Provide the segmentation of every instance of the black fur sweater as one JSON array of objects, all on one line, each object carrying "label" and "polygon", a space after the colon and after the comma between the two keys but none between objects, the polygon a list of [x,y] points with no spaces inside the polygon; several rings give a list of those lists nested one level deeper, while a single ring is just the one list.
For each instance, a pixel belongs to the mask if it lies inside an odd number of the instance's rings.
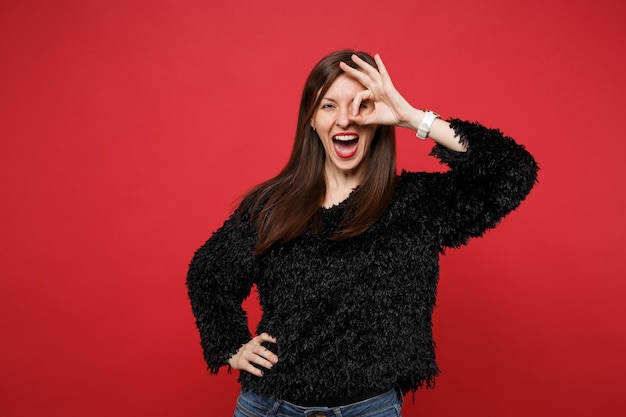
[{"label": "black fur sweater", "polygon": [[268,347],[278,355],[279,362],[261,378],[242,372],[239,378],[242,386],[270,396],[295,398],[348,397],[363,392],[384,391],[396,385],[405,391],[432,385],[437,374],[431,318],[435,301],[438,276],[438,257],[445,247],[456,247],[492,228],[508,213],[516,208],[535,184],[538,168],[533,158],[524,148],[499,132],[474,123],[452,120],[451,124],[469,149],[463,154],[436,145],[431,153],[451,168],[445,173],[403,172],[398,179],[394,199],[381,219],[361,236],[345,241],[331,241],[327,238],[338,225],[351,198],[329,209],[322,209],[323,227],[318,233],[305,235],[287,244],[276,245],[258,258],[250,254],[256,242],[255,227],[246,220],[246,213],[236,213],[196,252],[189,269],[187,280],[188,291],[209,370],[214,374],[240,346],[251,339],[241,302],[249,295],[252,285],[256,283],[263,314],[256,333],[268,332],[279,342]]}]

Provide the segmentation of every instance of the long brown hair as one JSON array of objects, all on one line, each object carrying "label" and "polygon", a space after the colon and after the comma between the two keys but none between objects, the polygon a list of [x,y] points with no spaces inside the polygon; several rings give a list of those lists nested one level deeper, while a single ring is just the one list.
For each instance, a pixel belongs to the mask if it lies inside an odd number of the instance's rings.
[{"label": "long brown hair", "polygon": [[[278,175],[256,187],[245,196],[241,205],[245,212],[250,210],[258,231],[258,241],[253,253],[258,256],[278,242],[287,242],[304,234],[309,230],[317,231],[321,223],[321,207],[326,194],[325,171],[325,151],[317,134],[309,124],[323,96],[334,81],[343,73],[338,63],[343,62],[357,69],[350,57],[355,54],[376,68],[373,58],[368,53],[343,50],[326,55],[312,70],[305,84],[301,100],[294,143],[289,161]],[[393,126],[377,126],[370,148],[363,161],[365,165],[365,174],[361,184],[353,193],[348,210],[340,226],[331,237],[332,240],[341,240],[360,235],[379,219],[392,199],[396,181],[396,159],[395,130]]]}]

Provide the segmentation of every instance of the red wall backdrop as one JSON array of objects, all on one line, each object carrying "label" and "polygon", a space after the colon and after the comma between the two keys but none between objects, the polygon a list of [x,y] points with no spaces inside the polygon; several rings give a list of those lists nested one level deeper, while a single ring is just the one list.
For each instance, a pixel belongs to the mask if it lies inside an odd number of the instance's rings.
[{"label": "red wall backdrop", "polygon": [[[347,47],[381,53],[398,87],[413,104],[500,128],[526,145],[541,163],[540,183],[524,204],[494,231],[441,259],[442,273],[435,327],[442,374],[435,390],[419,392],[405,407],[405,416],[614,416],[623,414],[626,362],[624,255],[624,109],[626,61],[623,1],[565,1],[354,1],[320,0],[313,2],[163,0],[143,1],[21,1],[0,3],[0,181],[1,187],[0,416],[228,416],[237,394],[235,375],[207,375],[183,281],[192,253],[228,215],[241,193],[280,170],[290,150],[301,86],[313,63],[330,51]],[[439,169],[427,156],[429,148],[407,131],[399,131],[399,164],[406,169]],[[252,319],[259,310],[250,302]]]}]

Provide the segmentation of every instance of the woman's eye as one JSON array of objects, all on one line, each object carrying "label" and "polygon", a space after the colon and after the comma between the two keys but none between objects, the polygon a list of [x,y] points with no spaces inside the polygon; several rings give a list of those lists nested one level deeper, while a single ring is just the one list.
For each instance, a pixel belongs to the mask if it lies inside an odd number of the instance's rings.
[{"label": "woman's eye", "polygon": [[326,104],[322,104],[321,108],[324,109],[333,108],[334,106],[335,105],[328,103],[324,103]]}]

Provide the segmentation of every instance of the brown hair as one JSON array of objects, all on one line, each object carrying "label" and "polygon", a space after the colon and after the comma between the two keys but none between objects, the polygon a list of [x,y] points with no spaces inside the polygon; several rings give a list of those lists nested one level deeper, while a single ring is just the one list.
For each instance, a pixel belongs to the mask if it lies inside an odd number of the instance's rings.
[{"label": "brown hair", "polygon": [[[256,223],[258,234],[257,245],[254,250],[255,255],[261,254],[277,242],[287,242],[302,235],[309,230],[318,230],[321,223],[321,207],[326,193],[325,172],[325,151],[317,134],[309,124],[323,96],[334,81],[344,73],[338,64],[342,61],[357,69],[350,57],[355,54],[376,68],[375,60],[367,53],[345,50],[332,53],[321,59],[311,72],[305,84],[301,100],[294,143],[289,161],[277,176],[258,186],[247,194],[242,203],[243,211],[252,210],[252,221]],[[395,130],[393,126],[378,126],[369,150],[364,159],[365,168],[363,181],[353,193],[348,210],[340,226],[331,237],[332,240],[341,240],[360,235],[379,219],[391,201],[395,187],[396,167]]]}]

